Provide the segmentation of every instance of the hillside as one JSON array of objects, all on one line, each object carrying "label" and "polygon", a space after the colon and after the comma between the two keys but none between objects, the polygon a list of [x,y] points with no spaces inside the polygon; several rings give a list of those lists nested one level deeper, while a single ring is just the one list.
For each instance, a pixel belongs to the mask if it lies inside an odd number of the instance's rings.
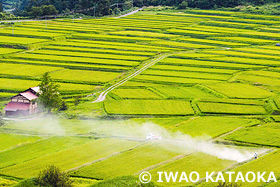
[{"label": "hillside", "polygon": [[[199,186],[217,186],[217,183],[205,182],[205,172],[233,171],[274,172],[278,180],[280,176],[279,154],[280,102],[280,55],[278,43],[280,43],[280,16],[250,14],[242,12],[211,10],[167,10],[150,7],[131,15],[119,18],[109,17],[98,19],[58,19],[39,21],[26,21],[13,24],[2,24],[0,28],[0,90],[1,108],[5,107],[10,97],[39,84],[43,73],[49,72],[54,81],[59,84],[62,96],[69,108],[51,115],[40,115],[30,119],[14,121],[6,117],[5,125],[0,127],[0,185],[12,186],[22,181],[36,176],[46,166],[52,164],[58,166],[64,171],[69,171],[75,186],[105,186],[109,184],[131,184],[135,179],[135,186],[139,186],[138,175],[144,171],[149,171],[153,177],[152,181],[161,186],[178,186],[182,184],[177,181],[171,184],[167,182],[157,183],[156,176],[158,171],[198,171],[201,175],[201,179],[195,183],[187,182],[182,185]],[[255,181],[243,183],[239,181],[244,186],[273,186],[278,184]],[[147,139],[150,133],[154,134],[155,138]],[[253,158],[256,151],[259,159]]]},{"label": "hillside", "polygon": [[276,15],[280,15],[279,2],[274,0],[235,0],[229,1],[207,0],[194,1],[192,0],[178,0],[174,1],[164,0],[132,0],[85,0],[63,0],[59,1],[39,0],[41,1],[33,0],[2,0],[4,10],[9,11],[13,11],[13,15],[14,14],[18,16],[31,17],[39,17],[49,15],[64,14],[68,14],[72,11],[77,11],[82,14],[78,16],[84,15],[89,16],[100,17],[114,14],[118,14],[122,11],[127,11],[135,7],[162,6],[168,6],[169,8],[183,10],[191,8],[206,9],[216,9],[238,11],[249,13]]}]

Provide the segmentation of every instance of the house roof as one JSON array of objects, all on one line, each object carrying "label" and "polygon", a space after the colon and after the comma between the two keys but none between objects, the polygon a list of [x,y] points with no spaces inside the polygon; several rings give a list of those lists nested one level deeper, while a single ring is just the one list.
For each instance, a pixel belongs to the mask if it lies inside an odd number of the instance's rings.
[{"label": "house roof", "polygon": [[8,105],[3,109],[6,111],[11,111],[24,110],[28,110],[30,105],[30,103],[25,103],[13,102],[9,102]]},{"label": "house roof", "polygon": [[37,93],[41,90],[40,89],[38,85],[37,87],[31,87],[30,89]]},{"label": "house roof", "polygon": [[23,96],[26,98],[30,101],[39,97],[30,91],[27,91],[19,94]]}]

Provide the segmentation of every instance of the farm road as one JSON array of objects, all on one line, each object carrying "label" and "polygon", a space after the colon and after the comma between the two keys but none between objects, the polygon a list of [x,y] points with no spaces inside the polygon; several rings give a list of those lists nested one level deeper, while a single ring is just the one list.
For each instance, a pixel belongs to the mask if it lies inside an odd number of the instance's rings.
[{"label": "farm road", "polygon": [[123,15],[116,17],[114,18],[119,18],[128,16],[138,12],[139,11],[143,9],[144,8],[141,8],[136,10]]},{"label": "farm road", "polygon": [[45,21],[43,20],[39,20],[41,19],[36,20],[34,19],[31,19],[27,20],[12,20],[0,21],[0,23],[11,23],[20,22],[24,22],[37,21]]},{"label": "farm road", "polygon": [[163,54],[154,59],[149,63],[145,65],[141,68],[132,74],[126,77],[120,81],[106,89],[105,91],[101,92],[101,93],[95,101],[92,102],[95,103],[96,103],[104,101],[106,98],[106,96],[108,93],[116,88],[121,85],[138,75],[147,69],[155,64],[170,55],[168,54]]}]

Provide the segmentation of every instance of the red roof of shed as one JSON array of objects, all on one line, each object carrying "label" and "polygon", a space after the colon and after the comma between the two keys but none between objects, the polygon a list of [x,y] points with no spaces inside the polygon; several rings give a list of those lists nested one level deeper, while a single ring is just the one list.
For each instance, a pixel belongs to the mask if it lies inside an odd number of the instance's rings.
[{"label": "red roof of shed", "polygon": [[38,96],[34,94],[30,91],[28,91],[26,92],[20,93],[20,95],[24,96],[26,98],[31,101],[32,100],[38,98]]},{"label": "red roof of shed", "polygon": [[30,105],[30,103],[25,103],[13,102],[9,102],[8,105],[3,109],[6,111],[11,111],[24,110],[28,110]]}]

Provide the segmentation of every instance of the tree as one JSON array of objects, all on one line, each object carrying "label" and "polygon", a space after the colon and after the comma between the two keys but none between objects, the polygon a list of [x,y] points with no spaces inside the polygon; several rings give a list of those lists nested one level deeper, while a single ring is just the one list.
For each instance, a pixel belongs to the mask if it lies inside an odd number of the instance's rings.
[{"label": "tree", "polygon": [[0,1],[0,12],[3,12],[3,5]]},{"label": "tree", "polygon": [[188,6],[188,2],[187,1],[183,1],[178,7],[178,9],[186,9]]},{"label": "tree", "polygon": [[43,15],[57,15],[58,12],[56,8],[52,5],[43,5],[42,8]]},{"label": "tree", "polygon": [[58,167],[51,165],[47,167],[45,167],[47,168],[41,171],[36,179],[36,183],[40,186],[59,187],[73,187],[72,182],[68,173],[62,172]]},{"label": "tree", "polygon": [[111,13],[110,2],[111,4],[110,0],[102,0],[100,1],[99,2],[98,7],[98,11],[100,16],[106,15],[110,15]]},{"label": "tree", "polygon": [[62,101],[61,94],[60,96],[59,89],[59,85],[53,82],[52,81],[48,71],[45,73],[44,74],[41,82],[39,85],[40,90],[40,94],[38,98],[39,104],[40,104],[50,113],[52,109],[59,109],[61,105]]},{"label": "tree", "polygon": [[30,16],[34,17],[38,17],[43,15],[43,12],[41,7],[34,7],[36,6],[32,7],[30,13],[29,11]]},{"label": "tree", "polygon": [[119,8],[115,7],[113,10],[113,14],[117,15],[120,14],[121,10]]}]

